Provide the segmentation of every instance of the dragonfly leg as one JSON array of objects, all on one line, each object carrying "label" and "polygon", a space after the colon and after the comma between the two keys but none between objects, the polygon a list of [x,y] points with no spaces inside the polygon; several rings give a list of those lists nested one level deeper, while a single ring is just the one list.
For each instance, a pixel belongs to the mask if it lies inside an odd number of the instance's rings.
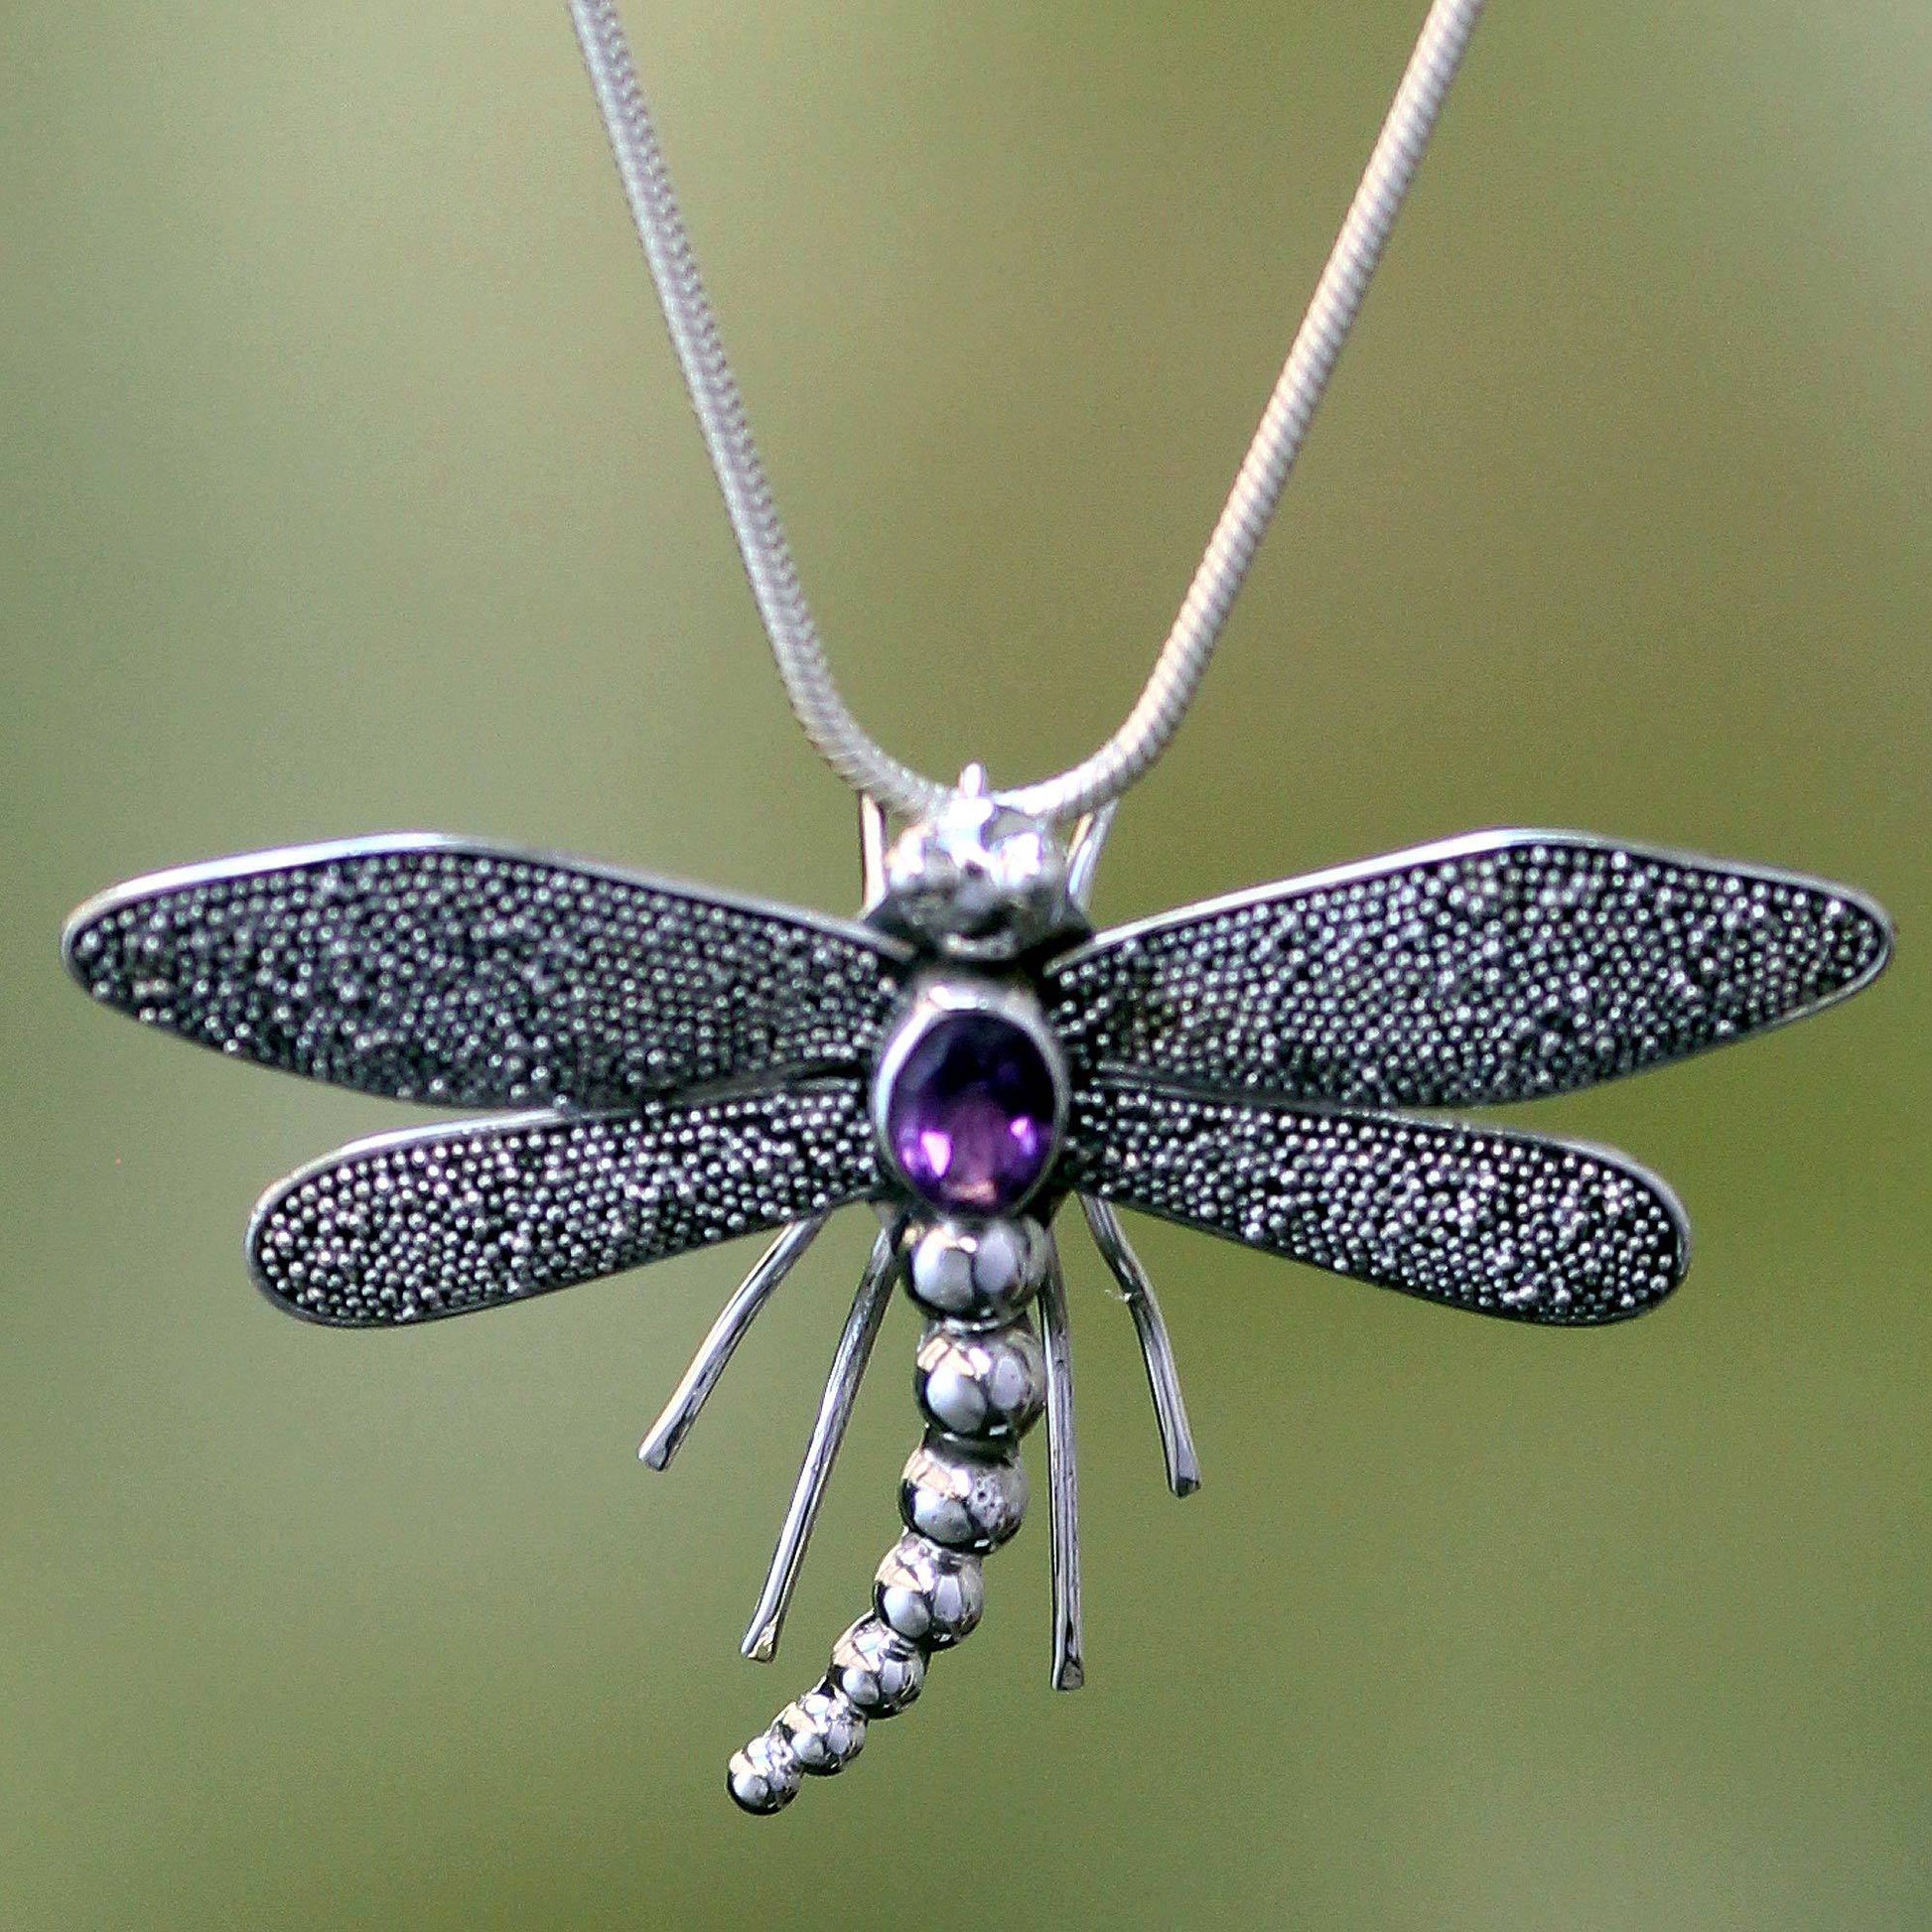
[{"label": "dragonfly leg", "polygon": [[1096,1245],[1113,1274],[1135,1322],[1160,1431],[1169,1486],[1177,1498],[1193,1493],[1201,1485],[1199,1464],[1179,1383],[1171,1341],[1148,1272],[1130,1243],[1111,1204],[1097,1197],[1081,1194],[1079,1200]]},{"label": "dragonfly leg", "polygon": [[[812,1438],[760,1600],[743,1644],[744,1655],[759,1662],[772,1659],[812,1526],[887,1304],[894,1275],[894,1229],[888,1227],[876,1243],[840,1342]],[[743,1319],[746,1323],[823,1225],[822,1216],[814,1223],[798,1223],[781,1235],[728,1308],[706,1344],[707,1352],[739,1303],[754,1300]],[[887,811],[867,792],[857,796],[863,912],[877,905],[885,895],[885,858],[890,829]],[[754,1297],[754,1283],[761,1272],[775,1265],[776,1273]],[[662,1419],[645,1446],[646,1453],[664,1426]],[[795,1236],[798,1244],[786,1254],[779,1254]],[[680,1428],[665,1454],[675,1449]],[[726,1359],[738,1336],[725,1345]],[[701,1405],[708,1381],[696,1399]]]},{"label": "dragonfly leg", "polygon": [[829,1215],[822,1214],[788,1225],[767,1248],[723,1309],[663,1410],[640,1446],[639,1457],[649,1468],[666,1470],[757,1314],[825,1226]]},{"label": "dragonfly leg", "polygon": [[743,1655],[758,1662],[772,1660],[810,1536],[897,1272],[897,1229],[889,1226],[877,1238],[837,1347],[811,1438],[759,1601],[742,1644]]},{"label": "dragonfly leg", "polygon": [[[787,1226],[767,1249],[721,1313],[665,1409],[640,1447],[640,1459],[660,1471],[668,1465],[752,1320],[824,1226],[828,1216],[822,1215]],[[863,910],[877,903],[884,894],[884,856],[889,823],[883,810],[868,794],[860,794],[859,805]]]},{"label": "dragonfly leg", "polygon": [[1051,1682],[1057,1690],[1074,1690],[1083,1685],[1083,1631],[1072,1369],[1064,1274],[1049,1231],[1047,1266],[1039,1300],[1041,1336],[1046,1372],[1046,1411],[1053,1642]]}]

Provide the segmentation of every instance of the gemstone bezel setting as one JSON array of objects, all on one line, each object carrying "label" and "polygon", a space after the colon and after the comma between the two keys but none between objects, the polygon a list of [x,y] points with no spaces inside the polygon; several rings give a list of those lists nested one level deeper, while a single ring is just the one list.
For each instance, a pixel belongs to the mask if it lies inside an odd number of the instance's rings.
[{"label": "gemstone bezel setting", "polygon": [[[1036,999],[1026,987],[1010,983],[951,974],[932,976],[916,986],[902,1016],[887,1037],[872,1078],[871,1117],[882,1156],[895,1178],[920,1201],[961,1219],[1011,1215],[1038,1192],[1056,1164],[1068,1107],[1069,1091],[1064,1056]],[[895,1144],[894,1122],[909,1060],[937,1030],[954,1028],[961,1018],[985,1019],[1012,1027],[1038,1056],[1050,1083],[1051,1111],[1046,1150],[1036,1174],[1019,1192],[982,1207],[937,1193],[905,1168]]]}]

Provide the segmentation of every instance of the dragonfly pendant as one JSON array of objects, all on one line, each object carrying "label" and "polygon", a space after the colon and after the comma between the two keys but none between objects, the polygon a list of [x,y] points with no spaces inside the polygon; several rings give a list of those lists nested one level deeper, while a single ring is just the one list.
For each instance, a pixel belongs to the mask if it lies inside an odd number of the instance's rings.
[{"label": "dragonfly pendant", "polygon": [[1601,1325],[1654,1309],[1685,1276],[1689,1228],[1668,1186],[1615,1152],[1415,1113],[1532,1100],[1665,1063],[1812,1013],[1870,984],[1891,949],[1883,909],[1842,885],[1567,832],[1483,832],[1094,932],[1084,911],[1109,814],[1083,821],[1068,841],[990,797],[976,768],[944,807],[886,846],[883,816],[868,804],[868,908],[851,921],[472,840],[391,836],[255,855],[136,880],[82,906],[65,934],[69,968],[100,1003],[228,1055],[393,1099],[506,1112],[360,1141],[271,1187],[249,1223],[246,1261],[262,1293],[294,1315],[338,1327],[398,1327],[499,1306],[751,1233],[780,1231],[718,1320],[641,1452],[665,1467],[751,1321],[835,1209],[865,1202],[881,1217],[745,1653],[770,1658],[873,1340],[898,1283],[925,1316],[914,1376],[925,1431],[899,1484],[903,1533],[877,1573],[872,1609],[838,1639],[827,1675],[730,1762],[729,1790],[748,1811],[770,1812],[859,1754],[870,1726],[917,1698],[930,1657],[970,1635],[983,1611],[982,1560],[1018,1531],[1029,1500],[1020,1438],[1046,1417],[1057,1686],[1082,1680],[1071,1371],[1055,1219],[1075,1199],[1136,1319],[1174,1493],[1195,1487],[1199,1472],[1159,1302],[1114,1212],[1116,1204],[1445,1306],[1527,1322]]}]

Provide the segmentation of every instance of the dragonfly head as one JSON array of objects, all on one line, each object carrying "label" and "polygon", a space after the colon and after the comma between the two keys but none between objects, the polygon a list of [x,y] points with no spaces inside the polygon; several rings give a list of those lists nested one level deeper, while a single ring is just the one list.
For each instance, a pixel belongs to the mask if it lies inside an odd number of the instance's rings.
[{"label": "dragonfly head", "polygon": [[875,915],[879,922],[952,958],[987,963],[1012,962],[1049,938],[1084,926],[1069,897],[1067,854],[1048,826],[989,797],[980,767],[971,767],[959,787],[934,813],[907,828],[888,850],[885,868],[886,897]]}]

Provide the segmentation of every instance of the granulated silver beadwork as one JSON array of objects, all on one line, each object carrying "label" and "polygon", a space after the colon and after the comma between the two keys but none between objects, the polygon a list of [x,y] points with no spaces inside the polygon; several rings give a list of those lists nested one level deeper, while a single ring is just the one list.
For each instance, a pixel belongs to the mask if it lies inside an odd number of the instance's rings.
[{"label": "granulated silver beadwork", "polygon": [[924,1320],[914,1384],[926,1427],[899,1485],[903,1532],[880,1568],[872,1610],[838,1640],[825,1676],[731,1760],[727,1785],[742,1807],[767,1813],[856,1759],[873,1725],[913,1703],[931,1658],[969,1637],[984,1609],[983,1564],[1019,1530],[1029,1500],[1021,1438],[1046,1416],[1057,1685],[1083,1679],[1071,1374],[1055,1217],[1077,1196],[1136,1315],[1176,1494],[1198,1480],[1165,1324],[1110,1202],[1459,1310],[1554,1325],[1602,1325],[1654,1309],[1684,1278],[1689,1232],[1667,1186],[1613,1152],[1394,1111],[1526,1100],[1668,1062],[1818,1011],[1872,981],[1890,950],[1886,915],[1863,896],[1826,882],[1563,833],[1489,832],[1092,934],[1082,908],[1107,821],[1085,825],[1072,850],[967,787],[943,824],[906,832],[860,921],[839,920],[480,843],[401,837],[268,854],[136,881],[77,911],[65,940],[69,966],[96,1000],[191,1041],[368,1093],[520,1112],[363,1141],[271,1188],[249,1226],[248,1266],[268,1299],[307,1319],[347,1328],[405,1325],[516,1301],[751,1232],[782,1230],[709,1339],[644,1450],[665,1467],[748,1323],[834,1209],[870,1202],[886,1222],[848,1323],[747,1653],[770,1657],[891,1285],[900,1280]]}]

